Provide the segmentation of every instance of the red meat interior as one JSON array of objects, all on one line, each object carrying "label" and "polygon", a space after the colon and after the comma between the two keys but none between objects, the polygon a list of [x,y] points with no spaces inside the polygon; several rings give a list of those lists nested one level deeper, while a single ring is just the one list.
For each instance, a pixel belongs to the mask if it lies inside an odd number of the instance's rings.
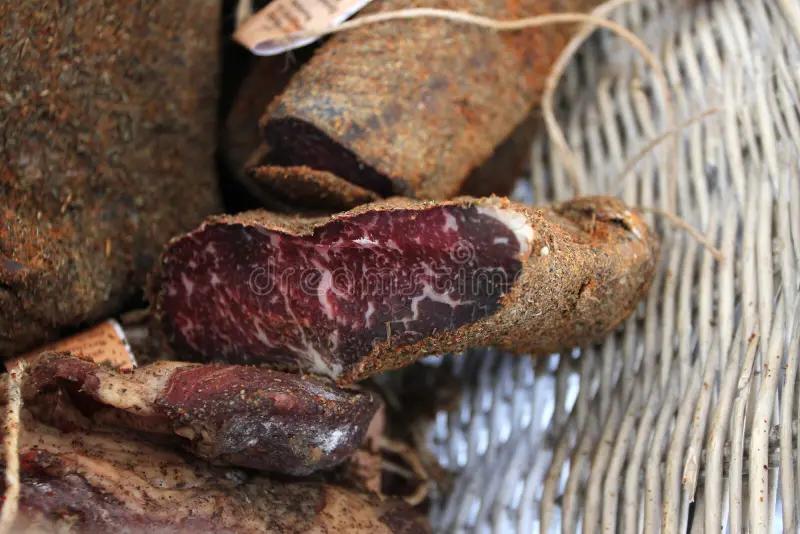
[{"label": "red meat interior", "polygon": [[300,237],[236,224],[210,224],[174,243],[164,260],[161,308],[176,346],[195,355],[232,362],[269,362],[293,365],[333,377],[368,353],[379,342],[390,340],[395,346],[413,343],[444,329],[453,329],[494,313],[518,276],[529,247],[530,227],[523,217],[509,210],[471,206],[442,206],[421,210],[377,211],[327,223],[309,236]]},{"label": "red meat interior", "polygon": [[352,183],[370,190],[384,197],[389,196],[392,192],[392,185],[390,180],[375,169],[358,159],[354,153],[338,143],[313,125],[301,120],[288,118],[269,121],[266,130],[267,141],[272,148],[270,163],[286,166],[306,166],[317,170],[328,171]]}]

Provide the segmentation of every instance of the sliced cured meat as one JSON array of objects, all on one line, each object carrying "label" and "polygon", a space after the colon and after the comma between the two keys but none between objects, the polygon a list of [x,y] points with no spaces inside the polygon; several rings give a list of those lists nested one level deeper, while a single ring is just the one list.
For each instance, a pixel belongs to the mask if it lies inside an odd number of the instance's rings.
[{"label": "sliced cured meat", "polygon": [[[459,194],[508,193],[529,150],[531,128],[523,126],[540,101],[550,69],[578,25],[554,25],[505,34],[443,20],[419,19],[371,25],[332,36],[294,76],[281,94],[272,101],[261,120],[264,137],[279,158],[271,164],[325,171],[381,196],[400,195],[423,199],[447,199]],[[565,11],[587,12],[602,2],[597,0],[427,0],[424,5],[503,19],[512,19]],[[418,3],[407,0],[375,0],[361,12],[365,14],[413,7]],[[337,188],[341,186],[320,173],[297,175],[296,189],[307,188],[309,179],[318,181],[317,188]],[[264,188],[274,182],[277,191],[282,185],[275,174],[265,173],[260,176]],[[338,201],[338,195],[333,194],[323,198]]]},{"label": "sliced cured meat", "polygon": [[172,240],[162,258],[154,296],[159,315],[179,355],[239,362],[264,362],[304,369],[348,382],[404,365],[424,354],[459,350],[469,346],[495,345],[520,352],[546,353],[597,340],[628,316],[649,286],[657,253],[657,240],[637,214],[615,199],[602,197],[582,199],[549,208],[536,209],[493,197],[481,199],[463,198],[439,203],[394,199],[368,205],[328,218],[301,219],[261,212],[211,218],[192,233]]},{"label": "sliced cured meat", "polygon": [[[314,378],[249,366],[191,364],[175,362],[157,362],[130,372],[115,371],[68,355],[49,354],[31,363],[23,388],[25,403],[40,418],[63,429],[102,427],[123,427],[179,444],[196,455],[216,463],[242,466],[293,475],[304,475],[339,464],[355,451],[362,442],[379,402],[371,393],[341,389]],[[65,416],[65,406],[77,409],[77,416]]]},{"label": "sliced cured meat", "polygon": [[179,533],[190,532],[231,533],[373,532],[378,533],[416,533],[430,530],[423,519],[401,502],[386,500],[327,483],[279,481],[233,469],[216,468],[124,433],[84,432],[65,433],[36,421],[23,410],[24,415],[20,440],[21,479],[20,508],[13,531],[58,532],[132,532]]},{"label": "sliced cured meat", "polygon": [[327,171],[319,171],[306,167],[290,167],[265,164],[251,169],[245,181],[258,196],[265,207],[275,206],[276,211],[297,211],[298,207],[308,210],[344,210],[379,199],[378,195],[368,190],[353,184]]},{"label": "sliced cured meat", "polygon": [[[292,362],[299,356],[308,360],[309,370],[337,377],[348,363],[367,353],[378,340],[390,337],[398,343],[413,343],[439,329],[456,328],[498,308],[500,299],[519,273],[528,244],[521,241],[491,207],[449,205],[420,210],[377,210],[331,221],[316,228],[310,236],[268,231],[257,225],[213,224],[205,226],[200,234],[175,243],[165,257],[165,288],[161,302],[163,311],[175,320],[176,331],[198,352],[211,347],[222,348],[220,355],[233,361],[247,361],[249,355]],[[489,275],[497,275],[501,283],[487,283]],[[487,280],[475,278],[485,271]]]}]

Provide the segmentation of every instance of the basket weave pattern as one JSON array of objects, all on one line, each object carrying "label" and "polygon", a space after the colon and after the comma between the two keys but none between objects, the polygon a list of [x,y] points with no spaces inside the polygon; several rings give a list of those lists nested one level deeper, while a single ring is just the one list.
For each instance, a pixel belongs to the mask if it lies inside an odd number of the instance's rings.
[{"label": "basket weave pattern", "polygon": [[[800,3],[796,0],[726,0],[706,1],[642,0],[616,9],[612,18],[641,36],[664,63],[679,123],[708,111],[707,115],[682,127],[677,155],[667,140],[646,154],[628,176],[620,177],[625,165],[668,129],[666,108],[649,69],[627,44],[605,32],[597,33],[574,60],[559,90],[560,122],[579,161],[580,193],[615,193],[630,203],[672,211],[700,230],[723,252],[725,260],[718,263],[700,243],[655,215],[650,219],[663,236],[661,264],[649,298],[623,328],[600,346],[535,360],[489,351],[473,351],[454,360],[446,372],[455,372],[466,384],[458,409],[439,413],[427,436],[441,464],[458,473],[454,491],[435,502],[431,518],[439,531],[690,532],[797,532],[799,468],[796,431],[800,402],[797,374],[800,341]],[[542,132],[532,146],[531,186],[521,184],[516,196],[541,202],[570,198],[575,194],[561,159]],[[668,169],[677,160],[677,181]]]}]

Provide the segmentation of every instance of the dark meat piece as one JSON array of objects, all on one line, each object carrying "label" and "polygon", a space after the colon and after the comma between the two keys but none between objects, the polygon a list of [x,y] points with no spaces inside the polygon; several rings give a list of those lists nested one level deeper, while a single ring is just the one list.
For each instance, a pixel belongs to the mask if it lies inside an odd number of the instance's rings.
[{"label": "dark meat piece", "polygon": [[219,0],[176,1],[82,0],[78,2],[0,2],[0,248],[0,358],[6,358],[59,336],[59,331],[101,319],[115,313],[140,292],[149,270],[168,238],[191,228],[219,208],[213,162],[218,64]]},{"label": "dark meat piece", "polygon": [[227,115],[221,137],[220,148],[229,171],[240,181],[244,179],[244,169],[247,162],[262,142],[258,126],[258,115],[274,97],[283,89],[292,74],[296,69],[296,65],[290,65],[285,56],[273,56],[275,57],[253,58],[250,62],[249,69],[233,99],[231,108]]},{"label": "dark meat piece", "polygon": [[532,208],[493,197],[434,203],[395,199],[363,206],[329,218],[303,219],[260,212],[211,218],[198,229],[171,242],[162,259],[154,300],[168,335],[179,352],[205,359],[220,358],[230,362],[266,362],[293,367],[300,366],[346,383],[407,364],[421,355],[461,350],[466,347],[496,345],[510,350],[543,354],[598,340],[627,317],[650,285],[659,242],[637,214],[615,199],[603,197],[580,199],[550,208]]},{"label": "dark meat piece", "polygon": [[[500,33],[464,24],[432,19],[394,20],[337,34],[330,38],[291,80],[284,92],[271,103],[261,121],[266,141],[275,150],[271,164],[325,171],[381,196],[396,195],[433,199],[448,199],[460,192],[475,195],[508,192],[527,153],[532,130],[530,116],[541,98],[547,73],[572,34],[575,25],[554,25],[510,33]],[[446,8],[505,19],[568,11],[587,11],[601,2],[597,0],[432,0],[425,7]],[[364,9],[363,14],[411,7],[416,4],[407,0],[377,0]],[[295,186],[302,190],[315,175],[305,173]],[[260,174],[262,185],[269,187],[272,173]],[[338,187],[333,181],[320,182],[317,187]]]},{"label": "dark meat piece", "polygon": [[375,497],[317,481],[297,482],[271,480],[263,476],[251,476],[238,470],[213,468],[126,434],[91,432],[63,433],[25,416],[20,440],[21,474],[20,509],[14,531],[152,533],[204,532],[223,533],[282,533],[330,532],[409,533],[428,532],[428,527],[414,511],[400,502],[379,500]]},{"label": "dark meat piece", "polygon": [[[130,372],[115,371],[94,363],[65,355],[49,354],[32,362],[23,386],[23,397],[27,406],[40,418],[60,428],[123,427],[158,437],[168,437],[196,455],[218,464],[229,464],[293,475],[304,475],[339,464],[357,449],[362,442],[379,401],[370,393],[337,388],[318,379],[249,366],[198,365],[175,362],[157,362]],[[78,409],[79,417],[66,417],[64,405]]]},{"label": "dark meat piece", "polygon": [[261,200],[263,206],[274,210],[283,211],[315,210],[328,212],[347,209],[379,199],[379,195],[369,190],[349,182],[328,171],[320,171],[304,166],[285,166],[266,164],[250,169],[245,181]]}]

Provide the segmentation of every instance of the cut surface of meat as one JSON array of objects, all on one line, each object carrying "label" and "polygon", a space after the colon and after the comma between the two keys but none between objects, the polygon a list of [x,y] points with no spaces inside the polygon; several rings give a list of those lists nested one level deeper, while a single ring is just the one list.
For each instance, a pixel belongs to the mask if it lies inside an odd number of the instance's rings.
[{"label": "cut surface of meat", "polygon": [[32,362],[23,387],[23,395],[27,406],[41,419],[65,430],[76,428],[126,428],[179,445],[196,455],[218,464],[234,465],[299,476],[338,465],[354,452],[363,441],[370,422],[379,405],[379,400],[369,392],[342,389],[314,378],[249,366],[191,364],[176,362],[159,362],[128,372],[114,371],[93,363],[66,355],[48,354]]},{"label": "cut surface of meat", "polygon": [[[340,177],[345,177],[354,184],[384,197],[392,193],[392,185],[389,179],[370,167],[365,165],[349,150],[343,147],[312,125],[305,122],[290,118],[274,121],[271,125],[266,141],[280,148],[276,152],[280,157],[274,160],[276,165],[293,166],[303,165],[319,171],[326,171]],[[280,134],[271,134],[277,130]]]},{"label": "cut surface of meat", "polygon": [[[315,189],[337,190],[341,185],[323,178],[327,173],[381,196],[398,195],[421,199],[446,199],[461,194],[505,193],[529,151],[527,128],[521,128],[539,104],[549,71],[579,25],[549,25],[518,32],[500,33],[443,20],[423,18],[357,28],[331,36],[293,76],[283,91],[271,101],[260,122],[265,140],[279,157],[271,164],[290,167],[308,167],[318,172],[296,175],[296,189],[308,188],[308,181],[317,181]],[[463,11],[491,18],[514,19],[559,12],[590,12],[601,0],[426,0],[426,7]],[[368,15],[416,6],[411,0],[375,0],[360,13]],[[262,185],[282,186],[271,173],[264,173]],[[472,176],[481,176],[483,184],[473,183]],[[337,201],[337,195],[331,193],[326,199]],[[492,157],[500,149],[503,158]]]},{"label": "cut surface of meat", "polygon": [[523,217],[515,212],[473,205],[446,205],[427,209],[370,212],[320,225],[310,236],[297,236],[245,225],[211,225],[189,238],[174,244],[164,271],[165,289],[161,310],[173,317],[174,334],[196,354],[208,347],[219,347],[221,356],[238,362],[263,358],[290,363],[298,360],[310,371],[336,377],[381,341],[403,344],[414,343],[441,329],[453,329],[495,312],[520,273],[533,234]]},{"label": "cut surface of meat", "polygon": [[580,199],[550,208],[533,208],[496,197],[477,199],[465,197],[450,201],[426,202],[395,198],[373,203],[327,218],[301,218],[258,211],[232,216],[212,217],[194,231],[173,240],[164,252],[154,286],[156,310],[179,358],[186,356],[246,363],[259,362],[326,375],[345,383],[409,363],[421,355],[493,345],[520,352],[547,353],[598,340],[627,316],[650,285],[659,243],[638,214],[615,199],[603,197]]},{"label": "cut surface of meat", "polygon": [[241,533],[366,532],[380,533],[427,532],[429,528],[418,514],[402,502],[387,500],[320,481],[280,481],[234,469],[213,467],[166,448],[142,440],[130,433],[89,431],[63,432],[38,422],[23,408],[20,441],[20,506],[13,532],[63,532],[182,533],[188,532]]}]

